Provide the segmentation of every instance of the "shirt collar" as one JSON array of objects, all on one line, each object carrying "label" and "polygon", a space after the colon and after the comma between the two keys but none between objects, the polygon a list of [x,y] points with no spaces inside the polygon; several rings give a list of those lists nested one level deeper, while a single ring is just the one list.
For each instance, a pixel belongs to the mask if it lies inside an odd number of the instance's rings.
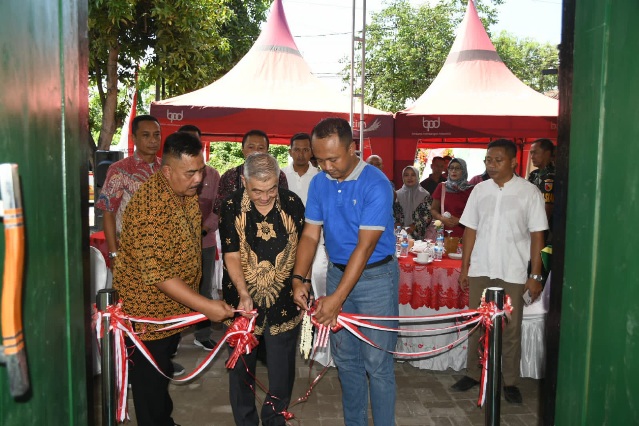
[{"label": "shirt collar", "polygon": [[[358,159],[358,163],[351,173],[343,180],[346,181],[353,181],[358,179],[364,169],[368,164],[363,161],[359,158]],[[333,178],[328,174],[328,173],[325,173],[326,177],[331,180],[337,180]]]},{"label": "shirt collar", "polygon": [[555,171],[555,166],[551,161],[546,167],[539,169],[539,175],[544,175]]},{"label": "shirt collar", "polygon": [[155,166],[160,164],[160,161],[161,159],[155,155],[153,163],[147,163],[137,154],[137,150],[135,150],[133,155],[135,160],[138,163],[142,163],[147,164],[152,168],[150,169],[154,169]]},{"label": "shirt collar", "polygon": [[[518,177],[514,172],[513,175],[511,179],[504,183],[504,187],[505,187],[514,182]],[[489,180],[496,186],[499,187],[499,185],[492,179]]]}]

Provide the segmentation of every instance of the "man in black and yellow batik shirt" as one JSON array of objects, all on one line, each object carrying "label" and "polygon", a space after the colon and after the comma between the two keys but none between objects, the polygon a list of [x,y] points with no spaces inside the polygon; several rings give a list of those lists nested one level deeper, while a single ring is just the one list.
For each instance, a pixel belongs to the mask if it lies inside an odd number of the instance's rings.
[{"label": "man in black and yellow batik shirt", "polygon": [[[233,315],[232,308],[222,301],[210,300],[199,294],[198,289],[201,273],[201,217],[196,191],[201,182],[204,166],[201,141],[187,133],[176,133],[166,138],[160,171],[143,183],[128,204],[124,214],[122,230],[113,283],[123,303],[123,311],[132,316],[161,318],[198,311],[204,314],[212,321],[220,321]],[[172,426],[176,424],[171,417],[173,405],[168,390],[169,379],[159,373],[135,347],[129,351],[130,369],[129,381],[132,391],[138,426]],[[135,324],[136,330],[161,369],[169,377],[173,376],[171,356],[176,350],[181,329],[159,332],[153,332],[162,326],[147,324]]]},{"label": "man in black and yellow batik shirt", "polygon": [[[300,313],[293,301],[291,278],[298,242],[304,224],[304,207],[300,198],[292,192],[278,186],[280,171],[277,160],[267,153],[255,153],[248,156],[244,165],[242,178],[243,186],[222,204],[219,229],[224,257],[223,294],[225,302],[247,312],[257,308],[255,333],[266,352],[269,392],[261,409],[262,426],[285,425],[286,421],[280,413],[289,405],[295,374],[295,356],[300,318]],[[230,400],[236,425],[259,425],[259,419],[254,396],[255,371],[258,350],[254,349],[249,355],[243,355],[229,375]]]}]

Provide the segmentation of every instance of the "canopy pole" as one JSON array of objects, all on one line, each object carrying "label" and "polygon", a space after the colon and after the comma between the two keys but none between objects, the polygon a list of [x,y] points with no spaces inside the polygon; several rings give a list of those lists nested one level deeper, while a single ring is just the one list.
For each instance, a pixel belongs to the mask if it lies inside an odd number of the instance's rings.
[{"label": "canopy pole", "polygon": [[[361,37],[356,34],[356,8],[357,0],[353,0],[352,7],[352,28],[351,51],[351,65],[350,88],[351,103],[350,108],[349,121],[351,128],[355,129],[355,100],[359,97],[360,105],[360,114],[357,127],[359,130],[359,146],[360,152],[363,152],[364,144],[364,129],[366,125],[364,118],[364,98],[365,76],[365,62],[366,46],[365,42],[366,28],[366,0],[363,0],[362,13],[362,32]],[[359,94],[355,90],[355,57],[356,43],[361,43],[360,48],[361,57],[358,63],[360,70],[360,81]]]}]

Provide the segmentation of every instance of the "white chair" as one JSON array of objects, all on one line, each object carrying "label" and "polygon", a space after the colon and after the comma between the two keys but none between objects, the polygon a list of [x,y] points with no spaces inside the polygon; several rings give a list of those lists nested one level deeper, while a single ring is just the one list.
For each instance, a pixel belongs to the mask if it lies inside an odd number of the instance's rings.
[{"label": "white chair", "polygon": [[[101,252],[96,248],[90,245],[90,265],[91,291],[92,299],[91,304],[95,303],[95,297],[99,290],[112,287],[112,276],[111,271],[107,268],[105,260]],[[100,358],[95,335],[92,341],[93,363],[93,369],[94,375],[101,374]]]}]

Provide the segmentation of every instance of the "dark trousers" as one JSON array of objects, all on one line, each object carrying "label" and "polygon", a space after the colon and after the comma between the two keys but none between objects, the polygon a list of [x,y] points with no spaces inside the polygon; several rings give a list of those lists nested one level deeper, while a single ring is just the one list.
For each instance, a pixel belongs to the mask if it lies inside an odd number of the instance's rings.
[{"label": "dark trousers", "polygon": [[[169,380],[159,373],[144,356],[140,350],[136,347],[129,349],[130,357],[129,384],[131,383],[136,417],[138,426],[174,426],[174,422],[171,416],[173,404],[168,391]],[[177,334],[158,340],[144,341],[145,345],[159,366],[168,377],[172,377],[173,369],[171,357],[176,350],[181,336]],[[127,339],[127,344],[129,348],[133,346],[132,342]]]},{"label": "dark trousers", "polygon": [[[202,249],[202,277],[200,282],[199,293],[209,299],[211,299],[214,291],[217,292],[217,288],[213,289],[215,266],[216,246]],[[195,339],[201,341],[205,341],[212,338],[211,323],[209,320],[203,320],[195,325],[196,330],[194,334]]]},{"label": "dark trousers", "polygon": [[[265,346],[267,356],[268,388],[269,394],[265,399],[261,410],[262,426],[286,425],[283,415],[278,414],[288,407],[290,400],[295,377],[295,356],[299,326],[292,330],[275,335],[271,335],[268,326],[263,335],[259,337],[259,345]],[[229,385],[230,401],[236,426],[259,426],[259,420],[255,402],[255,371],[257,359],[257,347],[250,354],[242,356],[238,360],[234,369],[229,372]]]},{"label": "dark trousers", "polygon": [[[474,308],[479,306],[482,294],[485,289],[491,287],[502,287],[510,297],[513,309],[510,320],[506,322],[502,337],[502,373],[504,386],[515,386],[519,383],[520,373],[521,347],[521,330],[523,315],[523,297],[524,284],[509,283],[499,279],[491,279],[487,277],[470,277],[469,307]],[[479,345],[480,333],[483,334],[483,329],[479,329],[468,338],[467,365],[467,375],[479,381],[481,376],[481,368],[479,358]]]}]

